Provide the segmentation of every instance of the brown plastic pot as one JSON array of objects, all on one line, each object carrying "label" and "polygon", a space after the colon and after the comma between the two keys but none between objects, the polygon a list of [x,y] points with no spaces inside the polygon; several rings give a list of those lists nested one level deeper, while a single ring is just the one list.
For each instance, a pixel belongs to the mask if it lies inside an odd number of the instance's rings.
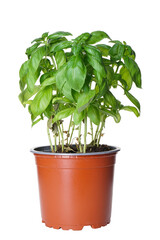
[{"label": "brown plastic pot", "polygon": [[89,225],[93,228],[98,228],[106,225],[110,223],[112,199],[114,167],[116,154],[120,149],[113,146],[111,151],[104,152],[80,154],[62,154],[49,152],[50,146],[40,147],[31,150],[35,156],[37,166],[40,197],[42,221],[47,226],[57,229],[61,228],[66,230],[70,229],[77,230],[81,230],[85,226]]}]

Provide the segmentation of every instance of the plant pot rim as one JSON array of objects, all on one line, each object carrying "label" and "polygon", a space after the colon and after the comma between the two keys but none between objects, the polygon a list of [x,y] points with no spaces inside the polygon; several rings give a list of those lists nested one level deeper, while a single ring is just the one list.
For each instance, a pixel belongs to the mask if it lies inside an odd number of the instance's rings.
[{"label": "plant pot rim", "polygon": [[111,146],[109,144],[109,147],[111,147],[111,150],[107,151],[99,152],[81,153],[54,153],[50,152],[50,146],[45,146],[35,147],[29,150],[34,154],[47,155],[57,155],[61,156],[59,155],[66,156],[85,156],[90,155],[88,156],[94,155],[98,155],[111,154],[116,153],[121,150],[120,149],[120,148],[115,146]]}]

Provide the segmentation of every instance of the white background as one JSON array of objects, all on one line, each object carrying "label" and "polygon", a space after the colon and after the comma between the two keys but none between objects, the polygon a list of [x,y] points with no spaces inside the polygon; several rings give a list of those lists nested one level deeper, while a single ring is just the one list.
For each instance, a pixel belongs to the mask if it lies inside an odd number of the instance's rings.
[{"label": "white background", "polygon": [[[160,132],[159,115],[160,81],[159,69],[160,63],[160,34],[159,30],[160,20],[158,0],[146,1],[137,0],[131,1],[124,0],[104,1],[100,0],[96,1],[83,0],[79,1],[72,0],[52,1],[47,0],[43,1],[31,0],[25,1],[1,1],[0,12],[0,36],[0,66],[1,70],[0,79],[0,104],[1,108],[0,135],[1,139],[0,158],[0,236],[2,240],[15,239],[19,240],[38,239],[64,239],[68,240],[77,239],[108,239],[112,240],[121,239],[125,240],[146,239],[160,240],[160,161],[159,150]],[[137,61],[142,71],[143,83],[143,89],[133,91],[141,103],[142,107],[141,117],[137,119],[132,113],[123,113],[121,123],[117,124],[111,119],[106,123],[106,133],[103,139],[103,143],[120,146],[121,150],[117,156],[114,186],[112,220],[110,225],[96,230],[86,227],[81,231],[66,231],[47,228],[41,222],[36,168],[33,155],[29,151],[31,147],[48,144],[45,122],[43,122],[31,129],[30,117],[26,109],[22,107],[17,97],[19,93],[18,74],[20,66],[26,59],[25,50],[33,39],[40,36],[43,32],[68,31],[72,32],[74,36],[89,31],[102,30],[108,33],[115,40],[124,40],[133,47],[137,54]]]}]

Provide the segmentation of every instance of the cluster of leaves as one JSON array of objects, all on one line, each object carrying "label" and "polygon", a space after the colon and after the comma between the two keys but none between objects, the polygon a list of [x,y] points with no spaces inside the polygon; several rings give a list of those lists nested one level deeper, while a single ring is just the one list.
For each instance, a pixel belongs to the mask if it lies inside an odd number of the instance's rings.
[{"label": "cluster of leaves", "polygon": [[[32,126],[47,117],[48,119],[48,128],[52,130],[56,137],[61,135],[62,141],[64,132],[62,125],[62,120],[67,117],[71,116],[70,126],[67,132],[67,144],[69,144],[68,139],[72,134],[68,131],[76,125],[79,127],[79,139],[81,135],[80,129],[81,123],[85,123],[84,144],[86,144],[87,119],[90,119],[92,135],[93,135],[93,130],[92,123],[98,126],[94,137],[92,136],[92,144],[99,144],[100,139],[106,118],[112,116],[117,123],[121,120],[120,110],[125,110],[133,112],[138,117],[140,114],[140,102],[130,93],[133,83],[139,88],[141,88],[141,72],[135,60],[135,53],[131,47],[124,42],[114,41],[104,31],[97,31],[90,33],[84,33],[70,41],[66,37],[73,35],[68,32],[57,32],[49,35],[46,31],[41,37],[33,40],[31,47],[27,48],[26,53],[28,60],[23,63],[19,71],[21,92],[19,98],[24,107],[28,104],[28,108],[32,121]],[[119,87],[123,89],[126,96],[131,102],[132,106],[125,106],[112,94],[111,89]],[[96,44],[105,38],[107,38],[110,45],[102,44]],[[86,151],[86,146],[84,146],[84,152]],[[78,143],[80,146],[80,138]]]}]

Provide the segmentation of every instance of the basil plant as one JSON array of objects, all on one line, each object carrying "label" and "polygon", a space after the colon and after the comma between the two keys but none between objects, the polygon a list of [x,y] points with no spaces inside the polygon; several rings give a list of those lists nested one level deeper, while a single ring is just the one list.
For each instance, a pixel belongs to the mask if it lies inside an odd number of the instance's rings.
[{"label": "basil plant", "polygon": [[[74,140],[78,152],[86,152],[88,146],[99,147],[101,138],[103,134],[102,132],[105,126],[105,122],[108,117],[112,117],[117,124],[121,120],[120,111],[125,110],[132,112],[138,117],[140,114],[140,103],[130,92],[133,85],[141,89],[141,72],[135,60],[135,52],[126,42],[114,41],[104,31],[95,31],[91,33],[86,32],[75,38],[71,39],[72,34],[68,32],[56,32],[52,34],[43,33],[41,37],[33,40],[31,47],[27,48],[26,53],[28,59],[22,65],[19,72],[20,80],[19,82],[21,91],[19,95],[19,99],[24,107],[28,104],[28,110],[31,116],[32,126],[47,117],[47,129],[51,150],[53,152],[57,152],[60,147],[62,152],[74,151],[72,147]],[[113,94],[113,89],[122,88],[125,95],[130,101],[131,105],[124,106]],[[64,129],[64,119],[69,118],[67,129]],[[98,44],[102,39],[107,39],[108,44]],[[92,137],[87,145],[87,133]],[[52,137],[54,140],[54,148],[52,144]]]}]

